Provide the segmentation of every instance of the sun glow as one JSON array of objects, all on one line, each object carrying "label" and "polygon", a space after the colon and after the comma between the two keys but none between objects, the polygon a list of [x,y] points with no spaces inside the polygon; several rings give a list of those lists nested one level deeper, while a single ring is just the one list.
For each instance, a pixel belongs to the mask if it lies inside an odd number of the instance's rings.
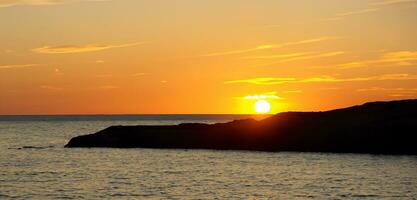
[{"label": "sun glow", "polygon": [[256,113],[268,113],[270,110],[271,106],[269,102],[265,100],[258,100],[254,105],[254,109]]}]

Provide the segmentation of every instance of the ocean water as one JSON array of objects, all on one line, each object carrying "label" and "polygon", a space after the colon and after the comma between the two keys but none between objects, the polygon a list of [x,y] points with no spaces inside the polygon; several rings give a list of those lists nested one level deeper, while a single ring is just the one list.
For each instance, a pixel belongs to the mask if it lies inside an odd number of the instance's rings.
[{"label": "ocean water", "polygon": [[78,135],[93,133],[112,125],[160,124],[176,124],[184,122],[200,122],[211,123],[228,121],[248,116],[228,115],[125,115],[114,116],[0,116],[0,199],[417,199],[417,156],[402,156],[282,152],[277,153],[238,151],[188,150],[86,148],[84,149],[71,149],[63,148],[70,138]]}]

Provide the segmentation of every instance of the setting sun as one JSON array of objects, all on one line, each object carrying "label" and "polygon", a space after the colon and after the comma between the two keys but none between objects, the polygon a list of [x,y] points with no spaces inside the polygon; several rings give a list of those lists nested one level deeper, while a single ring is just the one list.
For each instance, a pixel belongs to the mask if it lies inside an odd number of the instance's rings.
[{"label": "setting sun", "polygon": [[132,199],[152,198],[157,199],[274,199],[339,198],[354,199],[370,197],[381,199],[417,199],[417,148],[415,134],[417,127],[417,0],[197,0],[0,0],[0,184],[0,200],[15,197],[30,199],[74,198],[79,199],[109,199],[117,195]]},{"label": "setting sun", "polygon": [[270,111],[270,107],[271,107],[269,102],[265,100],[258,100],[254,105],[254,109],[256,113],[268,113]]}]

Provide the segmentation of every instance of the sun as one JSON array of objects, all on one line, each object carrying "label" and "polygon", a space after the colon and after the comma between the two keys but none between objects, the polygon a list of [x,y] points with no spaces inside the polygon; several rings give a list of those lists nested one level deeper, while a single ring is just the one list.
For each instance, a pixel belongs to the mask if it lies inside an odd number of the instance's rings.
[{"label": "sun", "polygon": [[254,109],[256,113],[268,113],[270,110],[271,105],[270,104],[268,101],[264,100],[258,100],[254,105]]}]

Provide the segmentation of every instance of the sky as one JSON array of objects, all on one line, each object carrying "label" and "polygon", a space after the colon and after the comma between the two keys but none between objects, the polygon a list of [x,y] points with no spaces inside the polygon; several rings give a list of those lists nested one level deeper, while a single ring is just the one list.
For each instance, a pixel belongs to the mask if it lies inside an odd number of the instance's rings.
[{"label": "sky", "polygon": [[236,114],[253,113],[253,102],[262,99],[271,103],[271,113],[289,111],[321,111],[374,101],[417,98],[417,0],[306,0],[302,1],[280,0],[81,0],[0,0],[0,115],[53,114],[213,114],[232,113]]}]

